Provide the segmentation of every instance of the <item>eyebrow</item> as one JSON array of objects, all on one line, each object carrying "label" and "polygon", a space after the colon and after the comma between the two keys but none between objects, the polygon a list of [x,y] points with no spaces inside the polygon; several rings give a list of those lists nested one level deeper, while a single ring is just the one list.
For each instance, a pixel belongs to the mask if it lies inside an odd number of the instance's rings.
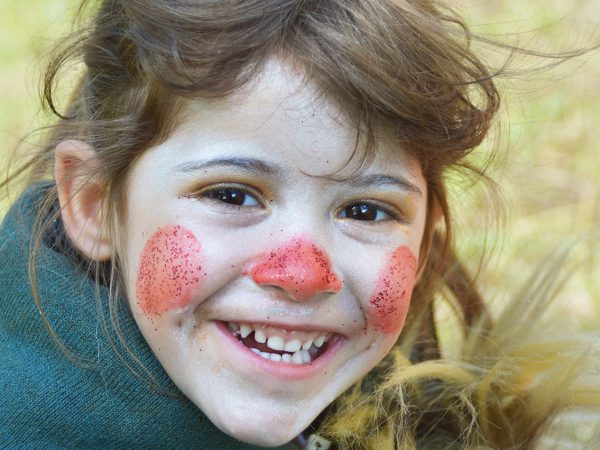
[{"label": "eyebrow", "polygon": [[388,186],[397,187],[404,191],[414,193],[422,197],[423,195],[422,190],[402,176],[392,176],[380,174],[373,174],[355,177],[350,180],[353,186],[362,187],[379,186],[383,187]]},{"label": "eyebrow", "polygon": [[[226,167],[240,169],[258,175],[274,175],[280,177],[284,170],[278,165],[255,158],[215,158],[217,159],[191,161],[182,163],[176,166],[175,170],[182,173],[187,173],[217,167],[221,168]],[[375,186],[379,186],[383,187],[388,186],[397,187],[404,191],[410,192],[422,196],[422,192],[417,186],[401,176],[392,176],[380,174],[373,174],[354,177],[346,181],[353,186],[361,188],[366,188]]]},{"label": "eyebrow", "polygon": [[277,165],[254,158],[218,158],[204,161],[191,161],[180,164],[175,167],[175,170],[179,172],[186,173],[192,172],[215,167],[226,167],[240,169],[258,175],[280,175],[282,172],[282,168]]}]

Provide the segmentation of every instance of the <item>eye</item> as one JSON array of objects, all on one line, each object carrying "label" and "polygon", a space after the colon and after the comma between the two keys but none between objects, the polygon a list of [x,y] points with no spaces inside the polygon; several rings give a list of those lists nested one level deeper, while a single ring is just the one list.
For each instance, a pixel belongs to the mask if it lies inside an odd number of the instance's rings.
[{"label": "eye", "polygon": [[374,204],[368,203],[357,203],[345,206],[344,208],[340,210],[339,217],[355,220],[364,221],[381,221],[393,218],[392,215],[387,212],[382,208]]},{"label": "eye", "polygon": [[205,191],[204,194],[207,197],[218,201],[224,203],[235,206],[246,207],[260,206],[260,204],[255,196],[244,189],[233,187],[220,187]]}]

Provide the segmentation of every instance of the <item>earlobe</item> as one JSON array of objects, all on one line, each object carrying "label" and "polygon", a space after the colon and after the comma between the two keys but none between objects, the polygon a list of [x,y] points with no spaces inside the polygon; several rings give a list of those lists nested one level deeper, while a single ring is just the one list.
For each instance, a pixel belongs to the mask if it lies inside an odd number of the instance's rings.
[{"label": "earlobe", "polygon": [[101,261],[108,260],[112,255],[112,250],[103,219],[102,198],[102,187],[96,176],[98,163],[96,153],[91,146],[81,141],[70,140],[61,142],[55,149],[55,158],[54,171],[62,219],[67,235],[77,249],[88,258],[95,261]]}]

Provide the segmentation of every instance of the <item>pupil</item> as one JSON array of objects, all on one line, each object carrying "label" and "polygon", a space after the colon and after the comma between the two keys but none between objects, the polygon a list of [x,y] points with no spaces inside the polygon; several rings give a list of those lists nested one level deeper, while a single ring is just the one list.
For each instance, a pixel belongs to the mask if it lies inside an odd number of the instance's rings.
[{"label": "pupil", "polygon": [[221,189],[214,192],[213,197],[221,201],[226,203],[241,206],[245,201],[245,193],[238,190],[230,189]]},{"label": "pupil", "polygon": [[358,205],[353,205],[346,208],[345,211],[346,217],[348,217],[356,220],[371,221],[375,220],[377,213],[377,209],[370,205],[364,204],[360,204]]}]

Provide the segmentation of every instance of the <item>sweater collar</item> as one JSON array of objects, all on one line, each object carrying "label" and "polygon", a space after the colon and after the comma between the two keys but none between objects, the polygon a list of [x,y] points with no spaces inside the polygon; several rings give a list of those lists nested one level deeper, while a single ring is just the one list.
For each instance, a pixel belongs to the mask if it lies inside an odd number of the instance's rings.
[{"label": "sweater collar", "polygon": [[[5,421],[14,432],[7,443],[40,444],[47,448],[96,447],[257,449],[223,434],[173,384],[146,343],[123,299],[117,299],[118,308],[111,319],[108,309],[108,289],[87,277],[82,259],[74,258],[59,219],[52,224],[37,252],[36,275],[42,309],[38,309],[34,301],[28,277],[28,254],[32,241],[32,228],[37,207],[52,185],[44,184],[32,188],[13,206],[0,228],[0,272],[5,291],[0,297],[0,339],[9,370],[0,369],[0,391],[7,393],[0,417],[0,429]],[[124,340],[118,339],[117,327]]]}]

